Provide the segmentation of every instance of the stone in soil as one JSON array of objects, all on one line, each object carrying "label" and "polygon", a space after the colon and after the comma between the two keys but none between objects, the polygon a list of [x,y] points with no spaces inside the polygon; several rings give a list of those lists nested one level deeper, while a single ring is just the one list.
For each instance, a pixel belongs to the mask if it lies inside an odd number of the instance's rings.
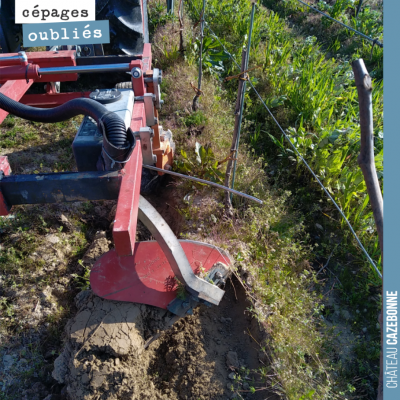
[{"label": "stone in soil", "polygon": [[14,364],[15,361],[13,356],[9,355],[5,355],[3,358],[3,366],[5,371],[11,369]]},{"label": "stone in soil", "polygon": [[239,367],[239,362],[238,357],[236,352],[230,351],[229,351],[226,357],[226,364],[228,368],[233,369],[231,368],[238,369]]}]

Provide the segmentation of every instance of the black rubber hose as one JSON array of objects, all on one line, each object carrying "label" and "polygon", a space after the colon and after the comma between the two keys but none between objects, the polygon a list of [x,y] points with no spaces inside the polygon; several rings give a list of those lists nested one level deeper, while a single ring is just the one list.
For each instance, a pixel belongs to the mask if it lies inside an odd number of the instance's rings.
[{"label": "black rubber hose", "polygon": [[84,98],[73,99],[58,107],[48,109],[42,108],[37,108],[25,105],[11,99],[0,92],[0,108],[14,115],[27,120],[38,122],[49,123],[62,122],[78,115],[86,115],[92,117],[99,125],[100,121],[104,126],[106,135],[109,142],[115,147],[120,148],[130,146],[127,137],[127,130],[124,121],[116,114],[107,110],[104,106],[95,100]]}]

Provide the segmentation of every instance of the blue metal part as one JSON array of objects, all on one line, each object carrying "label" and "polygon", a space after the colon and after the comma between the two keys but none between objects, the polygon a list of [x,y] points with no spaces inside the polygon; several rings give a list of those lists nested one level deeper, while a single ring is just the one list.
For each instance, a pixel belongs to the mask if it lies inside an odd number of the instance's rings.
[{"label": "blue metal part", "polygon": [[168,310],[174,314],[179,316],[182,317],[186,315],[191,315],[193,312],[193,308],[194,308],[199,304],[200,300],[196,297],[192,295],[186,294],[186,297],[182,299],[180,298],[175,298],[167,307]]},{"label": "blue metal part", "polygon": [[97,171],[95,172],[73,172],[42,174],[22,175],[15,175],[5,176],[1,171],[0,180],[0,190],[5,200],[8,205],[54,203],[93,200],[117,200],[121,182],[121,176],[119,171]]},{"label": "blue metal part", "polygon": [[[202,300],[195,296],[187,292],[186,293],[184,298],[176,298],[166,307],[169,311],[178,316],[182,317],[186,315],[192,315],[195,307],[200,304],[204,304],[208,307],[213,306],[210,302]],[[225,285],[227,279],[230,273],[229,267],[222,263],[218,262],[209,270],[207,275],[204,278],[204,280],[213,284],[220,287]]]},{"label": "blue metal part", "polygon": [[167,0],[167,12],[171,14],[174,14],[174,0]]}]

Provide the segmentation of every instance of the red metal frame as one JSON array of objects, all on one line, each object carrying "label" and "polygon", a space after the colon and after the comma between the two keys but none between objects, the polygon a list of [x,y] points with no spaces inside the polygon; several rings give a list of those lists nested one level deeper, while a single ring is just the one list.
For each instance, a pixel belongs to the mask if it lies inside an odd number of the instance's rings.
[{"label": "red metal frame", "polygon": [[[134,248],[137,222],[141,181],[142,167],[142,155],[140,143],[137,143],[130,159],[125,166],[124,171],[125,173],[122,179],[119,195],[117,208],[113,231],[113,236],[116,249],[119,256],[129,256],[133,254]],[[135,103],[131,120],[131,129],[134,131],[139,131],[141,127],[145,127],[145,114],[144,103]]]},{"label": "red metal frame", "polygon": [[145,43],[144,45],[142,57],[143,67],[143,71],[145,71],[150,70],[152,65],[152,61],[151,44],[149,43]]},{"label": "red metal frame", "polygon": [[[73,50],[68,50],[64,51],[55,51],[32,52],[26,53],[28,59],[28,63],[38,64],[40,68],[49,68],[71,66],[76,66],[76,52]],[[78,78],[78,74],[57,74],[51,76],[51,80],[55,82],[76,81]],[[36,81],[45,83],[49,81],[49,76],[44,76]]]},{"label": "red metal frame", "polygon": [[[89,97],[90,92],[55,93],[50,90],[44,94],[25,94],[33,82],[48,82],[49,76],[40,78],[38,75],[27,83],[25,76],[26,67],[29,67],[28,71],[37,71],[37,67],[56,67],[76,65],[74,51],[62,51],[58,52],[43,52],[27,53],[28,61],[27,65],[7,66],[4,62],[0,68],[1,82],[5,82],[1,88],[0,92],[15,100],[27,105],[46,108],[59,106],[72,99]],[[121,172],[122,178],[115,220],[113,230],[113,234],[116,250],[119,256],[130,256],[134,253],[139,201],[142,167],[142,156],[141,147],[138,143],[125,167]],[[133,60],[130,64],[130,69],[137,67],[142,70],[142,76],[136,79],[132,79],[135,96],[142,96],[146,91],[143,73],[151,67],[151,45],[145,43],[142,60]],[[135,101],[131,121],[131,130],[138,131],[146,125],[144,103]],[[77,79],[77,74],[61,74],[51,76],[52,81],[72,81]],[[8,215],[8,208],[0,194],[0,215]],[[0,157],[0,168],[5,173],[9,173],[4,163]],[[8,114],[0,109],[0,124]],[[20,78],[17,80],[4,80],[10,76]],[[34,76],[28,75],[29,79]]]},{"label": "red metal frame", "polygon": [[[69,50],[68,51],[52,52],[30,52],[26,53],[28,59],[27,63],[22,63],[18,59],[18,66],[16,59],[1,62],[0,67],[0,93],[5,95],[14,100],[19,101],[24,97],[25,99],[20,102],[34,106],[49,107],[60,105],[72,98],[81,97],[87,97],[85,93],[83,96],[79,93],[70,94],[56,94],[60,95],[54,99],[55,93],[50,93],[43,95],[32,95],[24,96],[26,92],[34,82],[49,82],[49,76],[40,77],[38,73],[39,68],[71,66],[76,66],[76,59],[75,51]],[[65,81],[76,81],[79,74],[57,74],[51,76],[52,82]],[[0,124],[5,118],[9,114],[0,108]],[[8,54],[0,54],[0,58],[12,56],[18,56],[18,52]]]},{"label": "red metal frame", "polygon": [[4,54],[0,53],[0,66],[10,66],[15,65],[13,66],[27,65],[28,63],[27,61],[23,61],[22,58],[19,57],[11,60],[10,59],[6,60],[3,59],[11,57],[10,56],[10,54]]},{"label": "red metal frame", "polygon": [[146,92],[145,88],[144,79],[144,74],[145,70],[143,68],[143,62],[140,60],[132,60],[129,66],[129,69],[132,70],[133,68],[137,68],[141,69],[142,73],[140,77],[138,78],[133,78],[132,76],[132,85],[135,96],[143,96]]},{"label": "red metal frame", "polygon": [[27,66],[23,65],[17,66],[4,66],[0,68],[0,76],[3,82],[5,81],[17,79],[21,79],[21,77],[25,77],[25,80],[33,79],[36,80],[39,78],[39,66],[35,64],[28,64]]},{"label": "red metal frame", "polygon": [[[75,51],[71,50],[66,51],[52,52],[43,51],[45,52],[27,52],[28,65],[31,64],[30,68],[36,65],[39,68],[43,68],[72,66],[76,66]],[[0,68],[0,84],[10,79],[7,75],[8,74],[7,70],[8,66],[13,66],[14,72],[19,68],[15,66],[15,61],[10,59],[10,64],[5,65],[4,62]],[[53,82],[76,81],[78,77],[78,74],[58,74],[50,76]],[[25,79],[25,73],[26,67],[22,66],[18,78],[14,77],[11,79]],[[45,76],[41,77],[37,76],[34,82],[49,82],[49,77]],[[1,56],[17,56],[17,53],[2,54]]]},{"label": "red metal frame", "polygon": [[24,95],[20,100],[21,103],[27,105],[35,107],[52,108],[63,104],[70,100],[78,98],[89,98],[90,92],[70,92],[66,93],[56,93],[34,94]]},{"label": "red metal frame", "polygon": [[[122,257],[114,250],[110,250],[99,258],[91,269],[90,280],[92,290],[99,296],[110,300],[134,302],[152,305],[161,308],[166,309],[169,303],[176,298],[177,283],[174,277],[175,275],[163,251],[156,241],[137,242],[134,247],[133,255],[129,257]],[[179,241],[186,255],[190,265],[194,273],[207,272],[218,262],[229,264],[230,260],[216,248],[203,243],[181,240]]]},{"label": "red metal frame", "polygon": [[126,165],[122,172],[122,180],[118,198],[117,209],[113,229],[113,236],[116,250],[119,256],[129,256],[133,254],[135,239],[138,214],[142,168],[142,154],[140,144],[136,144],[130,159]]}]

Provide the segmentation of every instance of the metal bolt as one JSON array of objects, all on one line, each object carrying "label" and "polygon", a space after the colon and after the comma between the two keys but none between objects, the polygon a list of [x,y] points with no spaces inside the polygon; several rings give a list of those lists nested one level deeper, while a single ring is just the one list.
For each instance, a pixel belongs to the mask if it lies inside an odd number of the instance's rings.
[{"label": "metal bolt", "polygon": [[132,69],[131,72],[133,78],[140,78],[142,76],[142,72],[140,68],[136,67]]},{"label": "metal bolt", "polygon": [[162,82],[162,70],[159,70],[158,83],[161,84]]},{"label": "metal bolt", "polygon": [[20,58],[23,62],[27,62],[28,59],[27,58],[25,51],[21,51],[17,54],[19,54]]},{"label": "metal bolt", "polygon": [[215,274],[215,278],[220,279],[224,278],[223,277],[222,275],[218,270]]}]

